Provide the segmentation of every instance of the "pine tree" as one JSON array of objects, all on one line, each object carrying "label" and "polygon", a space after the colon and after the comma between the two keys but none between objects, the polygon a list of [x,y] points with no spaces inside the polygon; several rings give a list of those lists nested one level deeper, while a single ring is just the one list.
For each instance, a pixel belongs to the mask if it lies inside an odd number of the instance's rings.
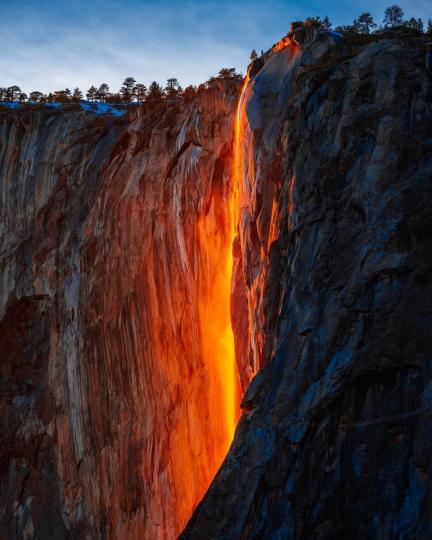
[{"label": "pine tree", "polygon": [[376,27],[374,20],[370,12],[363,12],[358,19],[354,20],[353,25],[359,33],[365,34],[369,34],[371,29]]},{"label": "pine tree", "polygon": [[18,99],[18,95],[22,93],[21,88],[16,85],[15,85],[8,87],[6,90],[6,100],[9,101],[15,101]]},{"label": "pine tree", "polygon": [[224,79],[230,78],[234,78],[235,76],[235,68],[222,68],[219,72],[218,77]]},{"label": "pine tree", "polygon": [[78,87],[75,87],[72,96],[72,100],[78,102],[82,100],[83,99],[83,95],[81,91]]},{"label": "pine tree", "polygon": [[389,26],[393,28],[403,25],[404,12],[402,8],[398,5],[392,5],[385,10],[385,14],[383,22],[385,26]]},{"label": "pine tree", "polygon": [[432,20],[430,17],[428,20],[427,28],[426,32],[428,36],[432,38]]},{"label": "pine tree", "polygon": [[161,102],[162,100],[164,95],[162,87],[155,81],[153,81],[150,86],[146,97],[146,102],[155,103]]},{"label": "pine tree", "polygon": [[422,33],[424,32],[424,24],[421,18],[415,19],[417,18],[411,17],[412,18],[407,21],[406,22],[406,26],[419,32]]},{"label": "pine tree", "polygon": [[255,49],[253,49],[250,55],[250,60],[253,62],[257,60],[258,59],[258,55]]},{"label": "pine tree", "polygon": [[32,91],[29,95],[29,101],[32,102],[37,102],[35,103],[41,102],[44,97],[44,94],[38,91]]},{"label": "pine tree", "polygon": [[167,78],[167,83],[165,89],[167,96],[171,98],[174,97],[178,96],[179,92],[179,81],[175,78],[169,78],[168,80]]},{"label": "pine tree", "polygon": [[123,101],[128,102],[130,102],[132,98],[133,94],[134,84],[135,86],[136,80],[132,77],[127,77],[124,81],[122,86],[120,89],[120,94],[122,97]]},{"label": "pine tree", "polygon": [[98,89],[96,95],[96,99],[102,102],[105,102],[107,97],[109,93],[109,87],[107,83],[102,83]]},{"label": "pine tree", "polygon": [[87,100],[92,101],[92,103],[95,99],[97,94],[97,90],[95,86],[92,85],[86,93]]},{"label": "pine tree", "polygon": [[144,102],[146,97],[147,91],[147,87],[143,84],[139,83],[135,85],[134,92],[134,96],[137,102]]},{"label": "pine tree", "polygon": [[332,23],[327,16],[321,21],[321,28],[325,29],[326,30],[330,30],[332,26]]}]

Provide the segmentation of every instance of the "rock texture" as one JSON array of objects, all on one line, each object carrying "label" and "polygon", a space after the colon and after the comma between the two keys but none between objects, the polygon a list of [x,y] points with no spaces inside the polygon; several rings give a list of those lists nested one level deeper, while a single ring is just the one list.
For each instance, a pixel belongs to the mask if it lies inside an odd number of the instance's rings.
[{"label": "rock texture", "polygon": [[327,539],[428,539],[432,537],[431,490],[432,381],[431,377],[432,325],[432,112],[432,83],[424,37],[389,33],[381,39],[370,38],[349,43],[336,35],[325,33],[275,53],[252,77],[244,94],[242,148],[242,212],[237,257],[244,276],[243,298],[247,298],[252,328],[247,356],[253,370],[263,366],[247,390],[242,403],[243,413],[229,454],[181,538],[188,539]]},{"label": "rock texture", "polygon": [[[222,308],[213,301],[234,267],[232,315],[244,409],[229,453],[181,537],[187,539],[309,539],[431,539],[432,331],[432,149],[430,48],[422,37],[402,33],[347,41],[334,34],[295,30],[295,40],[283,39],[253,68],[241,102],[238,129],[234,129],[234,114],[239,88],[235,82],[217,82],[193,102],[132,111],[116,118],[71,108],[0,110],[0,427],[1,433],[0,538],[117,538],[172,539],[181,531],[227,452],[233,415],[226,408],[235,409],[236,376],[228,360],[234,344],[220,320],[226,315],[227,291]],[[233,193],[239,192],[239,232],[231,259]],[[221,374],[230,382],[229,397]]]},{"label": "rock texture", "polygon": [[225,456],[230,441],[222,401],[225,395],[203,353],[208,346],[200,317],[200,302],[211,302],[202,294],[211,289],[208,247],[200,243],[211,231],[197,227],[200,220],[227,242],[212,243],[213,255],[222,257],[231,251],[226,212],[233,113],[236,105],[239,82],[216,82],[191,103],[172,103],[147,110],[137,108],[121,118],[84,112],[78,108],[26,108],[0,112],[0,424],[1,438],[0,537],[5,539],[116,538],[173,539],[181,531]]}]

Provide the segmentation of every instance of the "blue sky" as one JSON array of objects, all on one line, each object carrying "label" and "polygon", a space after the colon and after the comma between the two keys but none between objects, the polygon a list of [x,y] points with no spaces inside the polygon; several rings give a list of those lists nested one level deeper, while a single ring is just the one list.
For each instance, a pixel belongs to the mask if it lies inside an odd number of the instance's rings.
[{"label": "blue sky", "polygon": [[[0,33],[2,40],[0,55],[0,86],[18,85],[26,92],[33,90],[46,91],[78,86],[85,91],[92,84],[108,83],[112,91],[117,90],[126,76],[131,76],[147,85],[154,80],[164,83],[169,76],[177,77],[183,86],[203,82],[222,67],[234,67],[243,72],[247,64],[251,48],[266,49],[287,32],[291,21],[314,15],[328,15],[334,24],[348,24],[363,11],[371,11],[380,24],[384,10],[392,1],[371,0],[357,1],[327,0],[302,2],[298,0],[193,1],[159,0],[95,0],[88,2],[81,0],[30,0],[9,2],[0,0]],[[430,0],[405,0],[400,2],[408,17],[432,17],[432,5]]]}]

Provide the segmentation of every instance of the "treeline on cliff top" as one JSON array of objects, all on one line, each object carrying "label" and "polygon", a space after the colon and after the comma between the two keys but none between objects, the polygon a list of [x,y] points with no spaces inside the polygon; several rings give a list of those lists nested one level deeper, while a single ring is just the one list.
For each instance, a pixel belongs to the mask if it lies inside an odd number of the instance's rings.
[{"label": "treeline on cliff top", "polygon": [[0,87],[0,101],[12,102],[47,103],[68,103],[81,102],[86,98],[87,101],[116,104],[139,103],[155,103],[167,100],[174,100],[183,99],[187,101],[191,100],[197,95],[206,90],[213,81],[230,79],[235,80],[243,80],[243,75],[236,72],[235,68],[222,68],[217,77],[212,77],[205,83],[195,86],[191,85],[183,89],[176,78],[169,78],[164,87],[155,81],[148,88],[143,84],[139,83],[132,77],[127,77],[118,92],[111,93],[108,83],[102,83],[99,87],[91,86],[85,94],[85,98],[82,91],[78,88],[71,90],[67,89],[55,91],[46,95],[38,91],[33,91],[28,95],[21,91],[20,87],[15,85],[7,88]]},{"label": "treeline on cliff top", "polygon": [[[166,100],[182,100],[189,101],[207,89],[214,81],[226,79],[241,80],[243,76],[236,72],[235,68],[222,68],[217,76],[198,86],[190,85],[183,89],[176,78],[169,78],[164,87],[155,81],[147,88],[143,83],[137,83],[133,77],[127,77],[118,92],[112,93],[107,83],[103,83],[97,87],[92,85],[84,95],[80,88],[59,90],[47,94],[37,91],[31,91],[28,96],[19,86],[0,87],[0,101],[10,102],[49,103],[69,103],[85,101],[117,104],[140,103],[157,103]],[[421,18],[412,17],[406,20],[404,11],[400,5],[392,5],[385,10],[382,24],[378,26],[370,12],[364,12],[350,25],[334,27],[328,17],[307,17],[304,22],[294,24],[336,32],[347,35],[379,35],[391,29],[408,29],[417,34],[427,34],[432,40],[432,21],[430,17],[426,25]],[[249,57],[253,62],[258,58],[258,54],[254,49]],[[265,53],[261,51],[261,57]]]}]

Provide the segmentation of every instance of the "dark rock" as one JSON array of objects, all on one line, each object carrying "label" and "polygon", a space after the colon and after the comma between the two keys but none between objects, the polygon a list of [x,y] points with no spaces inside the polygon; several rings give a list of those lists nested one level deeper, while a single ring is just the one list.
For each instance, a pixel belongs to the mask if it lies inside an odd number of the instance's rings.
[{"label": "dark rock", "polygon": [[432,43],[428,43],[426,46],[425,61],[425,66],[426,70],[430,73],[432,73]]},{"label": "dark rock", "polygon": [[[264,366],[248,388],[242,404],[245,409],[228,456],[181,538],[188,539],[369,539],[432,538],[430,471],[431,467],[432,399],[432,303],[430,202],[432,194],[430,79],[419,59],[419,41],[405,41],[406,32],[390,32],[385,39],[359,47],[343,60],[315,39],[295,60],[286,49],[274,55],[246,88],[246,112],[249,122],[245,154],[255,156],[255,173],[243,179],[252,194],[243,211],[242,252],[262,253],[260,258],[242,259],[245,276],[255,329],[255,364]],[[276,239],[281,257],[271,258],[265,229],[257,225],[271,219],[270,214],[278,216]],[[279,297],[269,312],[265,308],[264,290],[279,290]],[[262,204],[263,194],[271,192],[273,202]],[[279,288],[267,282],[279,275]]]}]

